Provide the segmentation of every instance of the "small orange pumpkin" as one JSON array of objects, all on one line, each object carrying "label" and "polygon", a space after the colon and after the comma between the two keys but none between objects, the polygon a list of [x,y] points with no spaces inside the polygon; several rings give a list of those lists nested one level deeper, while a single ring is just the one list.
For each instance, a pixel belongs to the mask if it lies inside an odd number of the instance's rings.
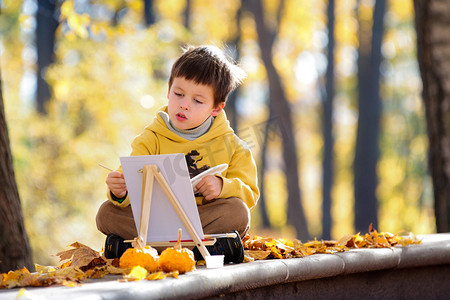
[{"label": "small orange pumpkin", "polygon": [[149,246],[146,246],[140,249],[136,248],[128,248],[123,254],[120,259],[120,268],[126,269],[131,268],[136,266],[140,266],[146,269],[150,273],[156,272],[159,266],[158,261],[159,259],[157,250]]},{"label": "small orange pumpkin", "polygon": [[195,269],[195,261],[193,252],[189,249],[181,247],[181,229],[179,229],[178,234],[178,240],[174,247],[165,249],[161,254],[159,258],[159,265],[161,269],[165,272],[172,272],[177,271],[181,274],[191,271]]}]

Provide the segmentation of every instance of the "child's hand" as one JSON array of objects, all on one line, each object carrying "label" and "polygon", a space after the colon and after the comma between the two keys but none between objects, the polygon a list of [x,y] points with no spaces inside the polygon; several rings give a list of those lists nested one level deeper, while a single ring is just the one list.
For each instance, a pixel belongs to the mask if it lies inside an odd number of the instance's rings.
[{"label": "child's hand", "polygon": [[222,191],[223,181],[221,178],[213,175],[208,175],[210,176],[205,176],[197,185],[196,187],[198,191],[198,193],[202,194],[204,196],[205,200],[212,200],[218,197]]},{"label": "child's hand", "polygon": [[126,196],[127,190],[123,173],[122,173],[118,171],[113,171],[108,174],[108,175],[106,179],[106,183],[111,192],[118,198],[122,198]]}]

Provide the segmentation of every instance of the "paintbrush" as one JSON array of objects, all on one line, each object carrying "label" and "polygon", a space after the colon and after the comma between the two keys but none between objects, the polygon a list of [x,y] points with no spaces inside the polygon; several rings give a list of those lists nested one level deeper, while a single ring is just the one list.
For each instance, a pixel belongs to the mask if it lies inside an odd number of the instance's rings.
[{"label": "paintbrush", "polygon": [[104,168],[110,171],[114,171],[114,170],[106,166],[99,163],[98,164],[99,166]]}]

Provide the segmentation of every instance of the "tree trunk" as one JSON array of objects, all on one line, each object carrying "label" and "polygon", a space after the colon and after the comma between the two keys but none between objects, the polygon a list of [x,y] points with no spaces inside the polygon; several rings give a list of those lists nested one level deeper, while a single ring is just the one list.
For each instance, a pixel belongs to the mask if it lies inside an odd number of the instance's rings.
[{"label": "tree trunk", "polygon": [[264,127],[264,133],[261,145],[261,161],[259,169],[259,174],[260,182],[259,180],[260,188],[260,197],[258,206],[261,214],[261,224],[263,228],[270,228],[271,226],[269,217],[267,212],[265,192],[265,185],[264,180],[267,162],[267,149],[269,138],[270,137],[273,125],[272,115],[272,111],[270,111],[269,117]]},{"label": "tree trunk", "polygon": [[192,5],[191,0],[186,0],[186,4],[183,15],[184,17],[184,27],[189,30],[190,30],[191,24],[191,7]]},{"label": "tree trunk", "polygon": [[37,93],[36,97],[37,107],[37,111],[42,114],[47,114],[47,104],[51,97],[50,88],[45,79],[47,69],[53,61],[54,56],[55,34],[58,24],[57,17],[55,16],[56,12],[56,0],[39,0],[38,3],[37,22],[36,31],[37,57]]},{"label": "tree trunk", "polygon": [[302,239],[310,239],[305,216],[303,210],[299,186],[298,162],[295,138],[293,131],[293,125],[289,103],[285,95],[281,80],[279,75],[273,64],[272,55],[273,38],[265,25],[262,1],[256,0],[252,0],[252,9],[255,19],[258,38],[262,59],[266,69],[269,85],[269,108],[280,124],[280,131],[282,139],[283,158],[285,166],[286,179],[288,194],[287,217],[288,223],[294,226],[298,237]]},{"label": "tree trunk", "polygon": [[327,9],[328,23],[328,42],[326,80],[326,89],[323,101],[323,134],[324,138],[323,159],[323,171],[322,178],[323,184],[322,221],[322,239],[331,239],[331,234],[332,221],[331,214],[331,191],[333,183],[333,153],[334,141],[332,129],[333,104],[334,92],[334,50],[335,46],[334,31],[334,9],[335,5],[334,0],[329,0]]},{"label": "tree trunk", "polygon": [[4,108],[2,90],[1,73],[0,75],[0,272],[7,272],[10,270],[26,267],[30,270],[34,270],[31,253],[27,235],[24,226],[19,195],[15,179],[7,127]]},{"label": "tree trunk", "polygon": [[423,84],[423,96],[427,121],[429,141],[429,164],[432,177],[434,193],[436,224],[437,232],[450,232],[450,226],[450,75],[450,2],[446,0],[414,0],[416,19],[417,41],[418,60]]},{"label": "tree trunk", "polygon": [[144,16],[146,28],[154,24],[156,20],[153,7],[153,0],[144,0]]},{"label": "tree trunk", "polygon": [[356,231],[366,232],[371,222],[376,229],[378,226],[378,219],[377,215],[378,207],[376,192],[378,182],[377,171],[376,169],[379,156],[379,128],[382,104],[379,93],[379,87],[381,56],[381,46],[383,34],[383,22],[386,3],[385,0],[376,0],[373,14],[373,23],[372,32],[370,29],[370,22],[366,21],[361,21],[359,35],[360,44],[359,48],[358,69],[358,76],[359,90],[358,97],[359,111],[357,135],[354,164],[354,184],[355,206],[355,218],[354,222]]},{"label": "tree trunk", "polygon": [[[237,97],[239,93],[240,87],[238,87],[229,95],[225,109],[228,120],[230,121],[230,125],[236,132],[238,129],[238,116],[236,106]],[[241,25],[242,6],[237,10],[235,19],[236,21],[236,35],[233,37],[235,38],[228,43],[233,53],[233,59],[239,62],[240,55],[239,46],[241,42],[241,31],[240,29]]]}]

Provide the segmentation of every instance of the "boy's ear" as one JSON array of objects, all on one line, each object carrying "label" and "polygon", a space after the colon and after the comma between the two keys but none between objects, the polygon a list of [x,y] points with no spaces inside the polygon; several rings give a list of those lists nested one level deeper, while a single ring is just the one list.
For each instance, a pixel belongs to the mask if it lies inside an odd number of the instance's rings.
[{"label": "boy's ear", "polygon": [[215,117],[222,111],[225,106],[225,102],[221,102],[216,108],[214,108],[211,114],[214,118]]}]

